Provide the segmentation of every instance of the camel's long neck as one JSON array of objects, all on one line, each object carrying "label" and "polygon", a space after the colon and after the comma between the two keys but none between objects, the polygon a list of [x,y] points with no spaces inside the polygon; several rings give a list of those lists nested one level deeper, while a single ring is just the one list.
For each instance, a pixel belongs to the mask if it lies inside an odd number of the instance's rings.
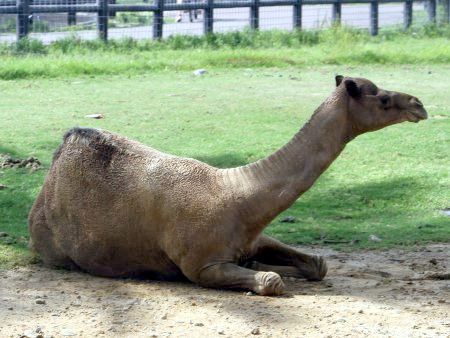
[{"label": "camel's long neck", "polygon": [[248,227],[248,231],[255,235],[262,231],[266,225],[281,212],[289,207],[299,196],[310,188],[316,180],[328,167],[339,154],[350,139],[350,132],[345,113],[345,103],[340,103],[335,96],[332,96],[320,106],[311,119],[287,144],[270,156],[251,164],[237,168],[221,170],[225,184],[232,188],[239,213],[240,220]]}]

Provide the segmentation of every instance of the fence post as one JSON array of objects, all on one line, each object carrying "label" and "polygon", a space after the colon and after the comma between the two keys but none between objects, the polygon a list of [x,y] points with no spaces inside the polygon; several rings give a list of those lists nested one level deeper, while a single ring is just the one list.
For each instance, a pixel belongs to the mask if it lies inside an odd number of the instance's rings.
[{"label": "fence post", "polygon": [[333,25],[338,25],[342,22],[341,21],[342,5],[341,0],[335,0],[337,1],[333,3],[332,14],[332,21]]},{"label": "fence post", "polygon": [[300,30],[302,27],[302,0],[296,0],[293,6],[293,28],[296,29]]},{"label": "fence post", "polygon": [[[116,17],[116,11],[114,10],[109,10],[109,17]],[[109,5],[114,4],[116,4],[116,0],[110,0],[108,1]],[[143,2],[148,2],[148,0],[147,0]]]},{"label": "fence post", "polygon": [[378,7],[378,0],[377,0],[370,2],[370,33],[372,36],[376,36],[378,33],[378,16],[379,12]]},{"label": "fence post", "polygon": [[213,15],[213,1],[215,0],[206,0],[206,7],[204,10],[204,34],[212,33],[213,31],[213,21],[214,23]]},{"label": "fence post", "polygon": [[[72,9],[69,9],[68,14],[68,25],[76,25],[76,11]],[[69,6],[75,5],[76,4],[76,0],[69,0],[68,3]]]},{"label": "fence post", "polygon": [[30,0],[17,0],[17,5],[18,9],[17,13],[16,28],[17,40],[19,40],[27,36],[29,32],[29,23],[30,9],[29,4],[30,6]]},{"label": "fence post", "polygon": [[259,28],[259,0],[252,0],[252,3],[250,9],[250,28],[255,30]]},{"label": "fence post", "polygon": [[436,0],[428,0],[428,16],[429,22],[435,23],[436,21]]},{"label": "fence post", "polygon": [[450,20],[450,0],[443,0],[444,13],[443,14],[443,23],[448,24],[449,24]]},{"label": "fence post", "polygon": [[98,37],[103,40],[107,42],[108,36],[108,4],[108,0],[97,0],[98,11],[97,14],[97,21]]},{"label": "fence post", "polygon": [[155,5],[156,3],[157,8],[153,13],[153,39],[158,40],[162,38],[163,32],[163,20],[164,20],[163,16],[163,12],[164,0],[155,0]]},{"label": "fence post", "polygon": [[413,13],[413,1],[411,0],[406,0],[404,4],[404,29],[407,30],[409,29],[412,23]]}]

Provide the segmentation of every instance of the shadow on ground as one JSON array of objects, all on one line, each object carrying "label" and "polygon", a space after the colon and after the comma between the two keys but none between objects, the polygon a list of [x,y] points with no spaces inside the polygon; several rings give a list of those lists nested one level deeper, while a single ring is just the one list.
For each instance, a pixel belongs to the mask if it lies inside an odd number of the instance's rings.
[{"label": "shadow on ground", "polygon": [[[340,244],[374,245],[411,244],[421,240],[446,241],[445,225],[446,219],[437,212],[437,208],[426,204],[428,190],[432,188],[432,182],[425,176],[387,178],[382,181],[372,181],[348,184],[341,183],[328,175],[324,175],[317,184],[276,220],[272,224],[267,231],[271,234],[293,243]],[[284,215],[292,215],[298,219],[297,223],[288,225],[279,221]],[[370,242],[368,238],[371,234],[375,234],[379,237],[383,237],[383,243]]]}]

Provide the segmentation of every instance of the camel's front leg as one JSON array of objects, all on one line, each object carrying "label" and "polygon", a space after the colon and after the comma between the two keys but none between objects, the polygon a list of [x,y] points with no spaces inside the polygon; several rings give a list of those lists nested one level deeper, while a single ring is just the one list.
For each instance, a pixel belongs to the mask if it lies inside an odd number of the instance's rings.
[{"label": "camel's front leg", "polygon": [[[256,244],[253,255],[249,258],[249,262],[246,266],[252,269],[264,271],[268,270],[275,271],[282,275],[308,279],[309,280],[322,280],[325,276],[327,272],[327,266],[325,260],[320,256],[305,254],[268,236],[261,235]],[[291,268],[295,267],[296,271]]]},{"label": "camel's front leg", "polygon": [[196,282],[202,286],[216,288],[242,289],[249,290],[261,295],[278,295],[282,293],[284,288],[284,284],[279,274],[272,272],[264,272],[247,269],[231,263],[218,263],[204,268],[200,273]]}]

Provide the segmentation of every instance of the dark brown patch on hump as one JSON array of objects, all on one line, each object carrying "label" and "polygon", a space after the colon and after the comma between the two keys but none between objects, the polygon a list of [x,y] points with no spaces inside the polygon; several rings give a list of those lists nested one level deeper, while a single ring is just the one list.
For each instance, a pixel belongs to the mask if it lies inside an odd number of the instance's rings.
[{"label": "dark brown patch on hump", "polygon": [[97,152],[98,159],[101,161],[104,167],[107,167],[110,163],[114,155],[117,151],[117,147],[111,144],[105,143],[104,140],[96,140],[90,144]]},{"label": "dark brown patch on hump", "polygon": [[81,139],[87,140],[89,146],[95,150],[95,154],[97,158],[102,164],[105,168],[109,165],[114,155],[118,150],[116,146],[110,143],[110,142],[101,131],[95,129],[89,128],[85,128],[75,127],[66,132],[63,138],[63,142],[54,153],[53,161],[59,158],[63,148],[69,138],[74,137]]}]

